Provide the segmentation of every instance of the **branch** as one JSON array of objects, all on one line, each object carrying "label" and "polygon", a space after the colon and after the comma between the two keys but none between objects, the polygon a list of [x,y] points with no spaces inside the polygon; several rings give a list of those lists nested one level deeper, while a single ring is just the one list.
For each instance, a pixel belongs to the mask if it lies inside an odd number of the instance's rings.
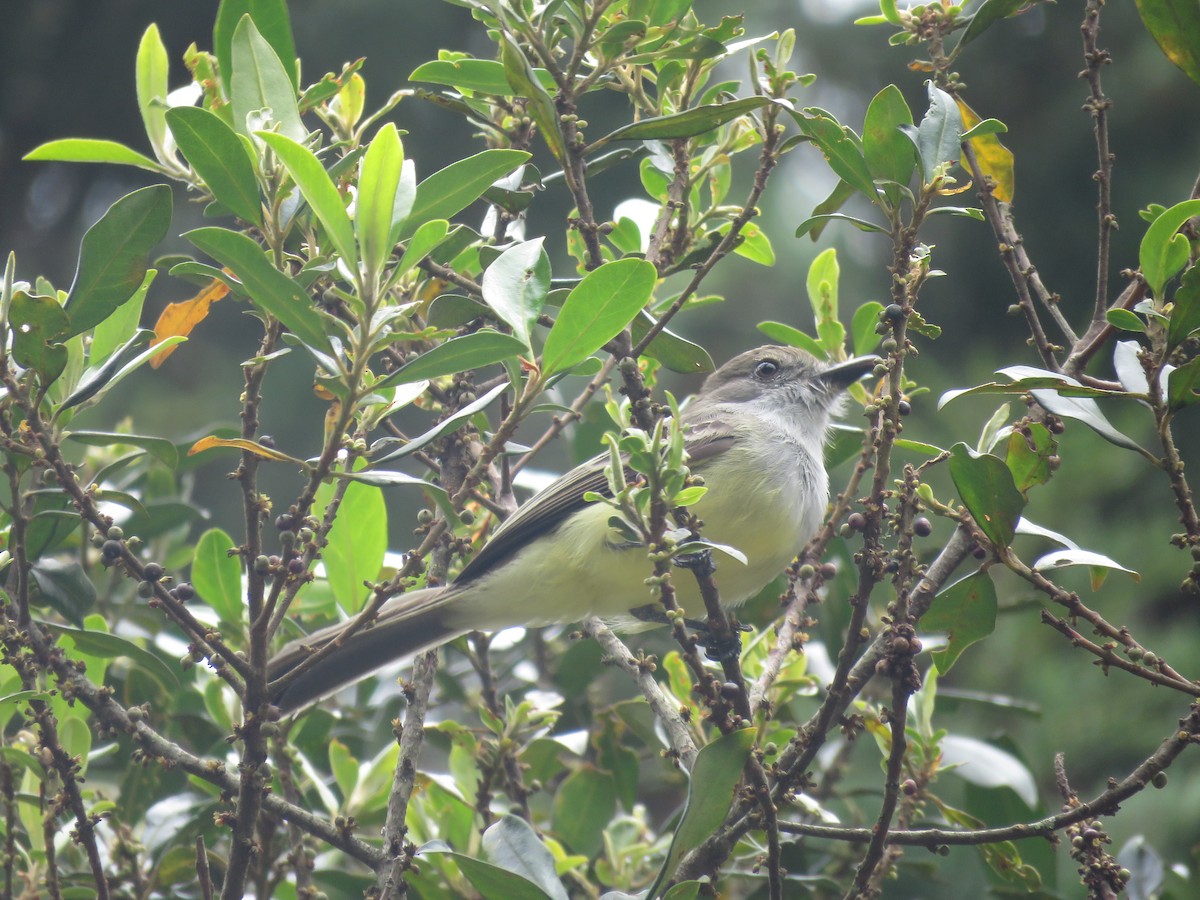
[{"label": "branch", "polygon": [[680,705],[665,693],[653,675],[655,668],[653,660],[640,655],[635,655],[599,618],[591,617],[583,622],[584,632],[596,639],[606,654],[605,661],[621,669],[634,678],[651,709],[666,731],[671,752],[685,771],[691,772],[698,752],[690,727],[680,714]]},{"label": "branch", "polygon": [[406,819],[409,802],[416,783],[417,764],[423,743],[425,718],[438,662],[438,651],[434,649],[419,655],[414,662],[412,679],[406,690],[407,706],[403,725],[395,728],[400,750],[394,774],[392,790],[389,795],[383,835],[384,846],[383,857],[377,871],[377,886],[381,900],[403,897],[406,889],[403,880],[403,872],[411,865],[415,848],[405,841],[407,830]]}]

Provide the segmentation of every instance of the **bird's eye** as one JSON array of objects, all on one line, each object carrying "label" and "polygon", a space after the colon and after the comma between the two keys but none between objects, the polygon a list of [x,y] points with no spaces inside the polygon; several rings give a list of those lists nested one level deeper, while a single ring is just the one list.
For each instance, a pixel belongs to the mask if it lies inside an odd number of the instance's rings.
[{"label": "bird's eye", "polygon": [[780,366],[778,362],[772,359],[764,359],[755,364],[753,371],[754,376],[760,380],[765,380],[769,379],[778,373]]}]

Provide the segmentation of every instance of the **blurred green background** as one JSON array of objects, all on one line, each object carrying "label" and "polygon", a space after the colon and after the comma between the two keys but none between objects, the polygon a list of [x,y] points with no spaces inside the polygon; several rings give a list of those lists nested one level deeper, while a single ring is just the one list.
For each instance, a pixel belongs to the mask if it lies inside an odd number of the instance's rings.
[{"label": "blurred green background", "polygon": [[[173,60],[173,86],[188,77],[179,59],[191,41],[208,50],[217,2],[162,3],[145,0],[40,0],[5,6],[5,52],[0,59],[0,251],[16,250],[19,278],[47,275],[60,289],[69,286],[81,234],[115,198],[149,181],[150,174],[119,167],[21,163],[20,156],[44,141],[67,136],[102,137],[146,150],[132,85],[135,50],[144,27],[156,21]],[[1081,325],[1095,293],[1095,154],[1081,70],[1080,4],[1043,5],[992,28],[957,64],[973,108],[1010,125],[1003,141],[1016,153],[1016,220],[1041,275],[1076,325]],[[1182,709],[1183,698],[1114,672],[1107,678],[1038,620],[1039,598],[1001,576],[1002,615],[996,635],[967,654],[942,687],[1006,694],[1037,704],[1037,716],[959,701],[949,728],[986,739],[1007,736],[1018,745],[1045,791],[1052,791],[1051,754],[1063,749],[1077,791],[1088,797],[1150,753]],[[1167,545],[1177,522],[1166,483],[1138,456],[1105,443],[1080,424],[1068,423],[1059,475],[1031,498],[1028,517],[1143,573],[1140,584],[1117,572],[1093,595],[1084,572],[1064,574],[1063,581],[1114,622],[1129,624],[1141,641],[1190,676],[1200,671],[1200,604],[1177,591],[1191,560]],[[1036,364],[1018,320],[1005,316],[1013,294],[985,224],[942,217],[924,235],[946,277],[932,281],[921,297],[922,314],[946,330],[937,342],[921,341],[909,373],[932,390],[916,399],[904,436],[944,446],[974,438],[999,402],[988,398],[962,399],[939,413],[936,401],[944,390],[985,382],[1000,365]],[[771,269],[731,256],[705,286],[728,299],[676,320],[676,330],[708,347],[717,361],[763,340],[754,324],[768,318],[807,328],[812,322],[803,286],[808,262],[825,245],[839,248],[844,318],[862,301],[886,298],[888,246],[880,237],[832,226],[817,245],[791,237],[795,227],[834,185],[830,172],[812,148],[802,147],[785,157],[763,204],[762,220],[779,260]],[[1186,199],[1200,170],[1200,89],[1162,57],[1128,1],[1105,8],[1101,40],[1115,61],[1105,72],[1116,163],[1112,205],[1119,219],[1110,292],[1119,291],[1144,229],[1137,209]],[[364,55],[369,109],[406,85],[407,74],[442,48],[491,55],[484,30],[458,5],[430,2],[295,0],[290,6],[306,84]],[[793,26],[798,31],[794,69],[820,76],[800,97],[801,105],[821,106],[857,129],[871,95],[890,82],[899,85],[917,115],[925,108],[923,74],[909,70],[910,49],[887,47],[888,28],[851,26],[852,19],[876,11],[863,4],[833,0],[760,0],[739,4],[700,1],[695,6],[704,22],[744,10],[749,36]],[[242,360],[254,354],[255,334],[228,301],[160,371],[141,373],[81,427],[107,427],[130,415],[140,431],[181,439],[236,420]],[[1136,798],[1114,824],[1116,844],[1141,831],[1173,861],[1189,854],[1200,834],[1200,778],[1185,776],[1186,758],[1166,792]],[[263,427],[288,452],[306,456],[317,449],[322,412],[301,359],[289,358],[268,377]],[[404,141],[421,177],[481,147],[461,119],[411,97],[390,116],[408,135]],[[558,276],[572,274],[564,249],[565,194],[552,190],[537,197],[527,234],[547,233]],[[223,479],[230,462],[217,460],[202,467],[196,492],[216,521],[235,529],[237,496]],[[642,193],[632,164],[595,179],[598,215]],[[1133,405],[1105,410],[1123,431],[1150,447],[1151,417]],[[148,316],[195,291],[189,284],[160,276],[147,302]],[[624,114],[618,97],[601,96],[585,113],[596,135]],[[201,223],[200,207],[177,195],[175,234]],[[394,549],[407,548],[411,520],[398,504],[391,519]],[[1186,413],[1178,434],[1185,458],[1195,463],[1197,429]],[[1051,548],[1021,537],[1017,546],[1030,560]],[[281,498],[293,489],[288,472],[266,489]],[[944,472],[932,478],[939,497],[952,495]],[[558,447],[543,465],[567,466],[566,450]],[[744,58],[728,63],[728,78],[745,77]],[[1112,377],[1106,355],[1093,363],[1094,375]],[[186,252],[187,244],[174,237],[162,252]],[[696,383],[667,380],[673,391],[690,392]],[[929,548],[950,531],[939,522]],[[731,196],[745,195],[746,170]]]}]

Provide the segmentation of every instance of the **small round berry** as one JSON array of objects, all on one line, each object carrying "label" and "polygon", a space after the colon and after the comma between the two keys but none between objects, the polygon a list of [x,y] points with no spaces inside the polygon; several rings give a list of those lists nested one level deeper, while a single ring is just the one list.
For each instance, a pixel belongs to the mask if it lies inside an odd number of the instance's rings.
[{"label": "small round berry", "polygon": [[144,565],[143,573],[146,580],[150,582],[155,582],[162,578],[164,573],[163,567],[157,563],[151,562]]},{"label": "small round berry", "polygon": [[1152,778],[1151,783],[1155,788],[1160,789],[1165,788],[1168,782],[1168,777],[1166,772],[1160,771],[1155,774]]},{"label": "small round berry", "polygon": [[269,573],[271,566],[270,559],[264,555],[258,555],[254,561],[254,570],[257,575],[265,575]]},{"label": "small round berry", "polygon": [[293,575],[300,575],[305,571],[306,567],[303,559],[299,557],[293,557],[288,561],[287,566],[288,572]]},{"label": "small round berry", "polygon": [[902,399],[898,401],[897,408],[899,415],[906,416],[910,414],[912,410],[911,403],[906,399]]},{"label": "small round berry", "polygon": [[259,437],[258,442],[261,446],[274,449],[276,445],[275,439],[270,435],[263,435]]},{"label": "small round berry", "polygon": [[922,516],[917,518],[913,521],[913,531],[916,536],[921,537],[928,537],[932,532],[932,525],[930,521],[927,517]]},{"label": "small round berry", "polygon": [[463,509],[459,514],[460,520],[466,525],[470,525],[474,523],[476,518],[474,511],[470,509]]},{"label": "small round berry", "polygon": [[805,563],[798,568],[797,573],[798,579],[803,580],[810,579],[816,572],[815,567],[809,563]]},{"label": "small round berry", "polygon": [[294,518],[290,515],[285,513],[279,515],[275,521],[275,527],[282,532],[292,530],[294,525]]},{"label": "small round berry", "polygon": [[972,549],[972,554],[975,559],[981,560],[986,558],[988,554],[987,549],[981,546],[977,546]]},{"label": "small round berry", "polygon": [[112,526],[107,529],[107,537],[109,540],[120,541],[124,536],[123,529],[118,526]]},{"label": "small round berry", "polygon": [[104,559],[110,562],[114,561],[120,557],[122,553],[123,547],[120,541],[115,539],[109,539],[104,542],[101,548],[101,552]]},{"label": "small round berry", "polygon": [[820,572],[822,579],[827,581],[836,577],[837,573],[837,567],[832,563],[826,562],[821,565]]},{"label": "small round berry", "polygon": [[139,598],[148,599],[154,595],[154,588],[152,583],[143,581],[139,583],[136,591]]},{"label": "small round berry", "polygon": [[901,789],[906,796],[913,796],[918,792],[918,787],[914,779],[909,778],[904,781],[901,786]]},{"label": "small round berry", "polygon": [[422,525],[428,525],[432,523],[434,519],[434,515],[432,511],[426,508],[422,508],[418,513],[417,516],[418,523]]},{"label": "small round berry", "polygon": [[892,303],[885,307],[883,314],[885,318],[893,322],[903,319],[905,314],[903,307],[896,303]]},{"label": "small round berry", "polygon": [[862,531],[866,524],[866,518],[861,512],[853,512],[847,518],[846,523],[853,531]]},{"label": "small round berry", "polygon": [[177,599],[183,602],[187,602],[191,600],[195,597],[195,590],[192,584],[187,582],[182,582],[174,589]]}]

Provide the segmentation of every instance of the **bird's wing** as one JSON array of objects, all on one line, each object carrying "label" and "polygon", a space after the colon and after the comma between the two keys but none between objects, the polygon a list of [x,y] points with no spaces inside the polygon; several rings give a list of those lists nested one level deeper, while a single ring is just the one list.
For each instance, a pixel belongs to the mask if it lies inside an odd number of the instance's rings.
[{"label": "bird's wing", "polygon": [[[493,532],[491,538],[478,554],[468,562],[455,580],[459,584],[482,575],[539,536],[557,528],[569,515],[588,504],[584,497],[589,492],[611,497],[604,469],[611,457],[601,453],[560,477],[521,506]],[[728,449],[734,441],[734,435],[714,414],[694,416],[685,413],[684,419],[687,427],[685,442],[689,461],[693,464],[710,459]],[[626,468],[626,479],[633,480],[637,474]]]}]

